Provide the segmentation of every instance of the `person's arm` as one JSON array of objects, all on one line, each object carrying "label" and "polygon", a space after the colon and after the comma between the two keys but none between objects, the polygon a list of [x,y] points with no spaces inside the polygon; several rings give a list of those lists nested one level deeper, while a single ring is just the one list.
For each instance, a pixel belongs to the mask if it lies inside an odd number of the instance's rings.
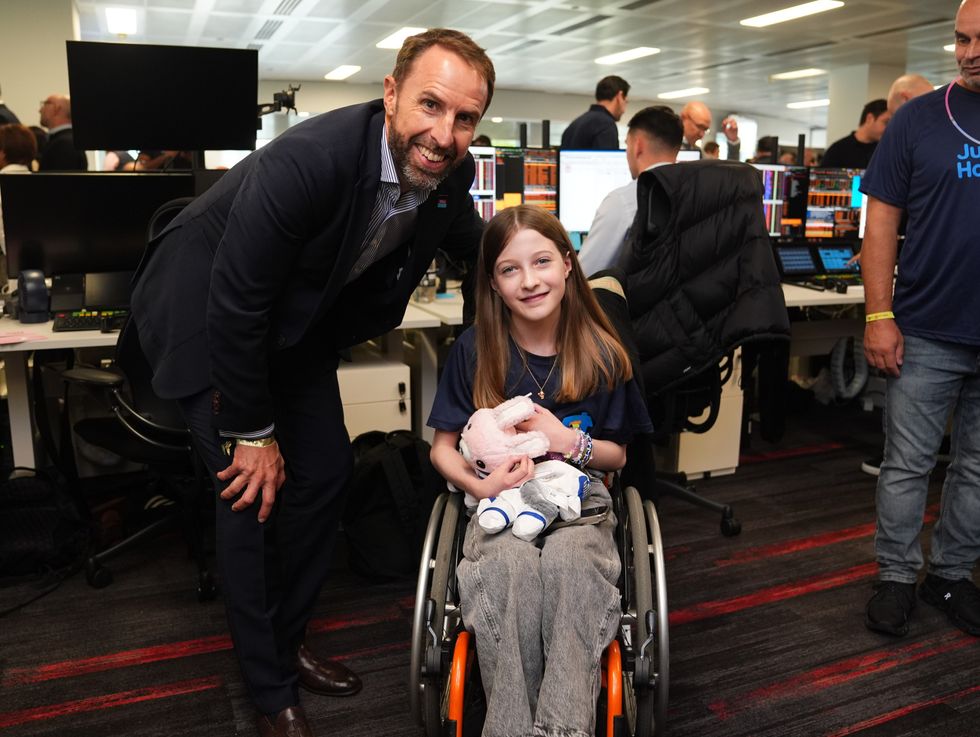
[{"label": "person's arm", "polygon": [[[537,430],[545,433],[549,440],[549,450],[564,454],[574,451],[578,445],[578,430],[564,425],[551,411],[535,403],[535,415],[516,426],[521,431]],[[602,471],[615,471],[621,469],[626,463],[626,447],[612,441],[592,438],[592,455],[586,466]]]},{"label": "person's arm", "polygon": [[[618,263],[620,253],[632,219],[617,189],[612,191],[605,197],[597,210],[585,241],[579,253],[579,259],[582,270],[588,276]],[[631,211],[635,214],[635,208]]]},{"label": "person's arm", "polygon": [[[865,293],[866,314],[871,316],[892,311],[894,269],[896,264],[898,231],[903,209],[871,196],[868,205],[866,232],[861,251],[861,270]],[[864,339],[864,352],[869,364],[895,376],[899,375],[904,353],[904,339],[893,317],[873,320],[866,323]]]},{"label": "person's arm", "polygon": [[463,457],[457,448],[460,433],[441,430],[435,430],[430,456],[433,466],[444,478],[456,488],[478,499],[495,496],[505,489],[517,487],[534,476],[534,465],[526,455],[513,457],[510,462],[499,467],[485,478],[480,478]]}]

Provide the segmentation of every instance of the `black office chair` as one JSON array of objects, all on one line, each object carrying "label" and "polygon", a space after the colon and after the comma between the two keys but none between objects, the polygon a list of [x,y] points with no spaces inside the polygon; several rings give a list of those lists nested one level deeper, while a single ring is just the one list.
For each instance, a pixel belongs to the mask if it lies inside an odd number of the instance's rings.
[{"label": "black office chair", "polygon": [[[103,417],[86,417],[71,425],[71,431],[87,443],[145,468],[145,475],[136,486],[152,489],[171,503],[159,508],[151,520],[106,549],[90,555],[86,563],[86,578],[93,587],[100,588],[112,583],[112,575],[105,562],[166,529],[177,526],[182,530],[198,569],[198,596],[202,601],[214,597],[215,585],[206,561],[201,520],[203,499],[210,499],[212,494],[209,476],[192,443],[192,439],[175,401],[158,399],[151,386],[152,372],[140,346],[136,323],[127,319],[118,340],[111,370],[80,366],[71,367],[61,374],[67,385],[86,388],[100,397],[111,414]],[[147,231],[148,242],[157,236],[193,198],[181,198],[164,203],[152,216]],[[71,451],[72,444],[63,442],[60,465],[64,473],[81,486]],[[98,484],[98,478],[86,482]]]},{"label": "black office chair", "polygon": [[[702,161],[655,168],[641,174],[637,183],[637,210],[622,263],[631,331],[635,344],[637,374],[642,381],[655,432],[652,442],[661,442],[676,432],[708,432],[719,415],[722,385],[732,376],[734,350],[740,346],[789,341],[789,322],[763,214],[761,178],[755,168],[736,162]],[[669,495],[721,514],[721,532],[727,536],[737,535],[742,528],[731,507],[700,496],[683,473],[655,472],[651,443],[635,441],[627,451],[631,470],[624,478],[655,499]],[[643,484],[642,476],[654,481]]]}]

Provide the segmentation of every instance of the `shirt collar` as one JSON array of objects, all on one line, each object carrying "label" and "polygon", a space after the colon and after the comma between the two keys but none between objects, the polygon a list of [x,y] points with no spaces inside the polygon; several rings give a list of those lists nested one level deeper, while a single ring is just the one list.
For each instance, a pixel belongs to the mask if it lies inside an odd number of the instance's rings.
[{"label": "shirt collar", "polygon": [[49,136],[60,132],[64,130],[68,130],[72,128],[72,123],[67,123],[69,124],[65,124],[49,128],[47,132]]},{"label": "shirt collar", "polygon": [[387,122],[382,126],[381,149],[381,174],[380,181],[386,183],[400,185],[392,154],[388,144],[387,133]]}]

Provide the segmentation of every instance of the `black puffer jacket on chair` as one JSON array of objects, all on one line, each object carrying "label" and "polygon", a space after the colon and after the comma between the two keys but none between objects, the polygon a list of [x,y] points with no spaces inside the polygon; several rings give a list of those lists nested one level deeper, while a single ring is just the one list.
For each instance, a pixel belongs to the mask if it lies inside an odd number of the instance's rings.
[{"label": "black puffer jacket on chair", "polygon": [[789,321],[763,213],[761,176],[753,167],[737,162],[705,160],[658,167],[640,174],[637,187],[638,209],[626,250],[627,296],[647,394],[657,394],[713,365],[734,348],[750,341],[789,340]]}]

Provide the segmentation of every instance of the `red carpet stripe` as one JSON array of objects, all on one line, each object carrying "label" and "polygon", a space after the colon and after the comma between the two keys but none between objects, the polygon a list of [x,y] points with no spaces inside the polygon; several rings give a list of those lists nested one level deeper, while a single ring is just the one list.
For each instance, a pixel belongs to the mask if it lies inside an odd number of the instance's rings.
[{"label": "red carpet stripe", "polygon": [[877,562],[870,562],[832,573],[812,577],[798,582],[778,585],[748,594],[731,598],[705,602],[671,612],[669,616],[669,625],[674,626],[731,613],[841,586],[876,574],[878,569]]},{"label": "red carpet stripe", "polygon": [[744,454],[739,456],[739,463],[743,465],[799,457],[809,455],[815,455],[844,448],[845,444],[838,442],[829,442],[827,443],[819,444],[753,454]]},{"label": "red carpet stripe", "polygon": [[974,693],[980,692],[980,683],[957,692],[932,699],[907,705],[900,708],[868,719],[850,726],[826,736],[827,737],[843,737],[860,732],[874,726],[880,725],[908,715],[922,709],[965,697]]},{"label": "red carpet stripe", "polygon": [[771,704],[774,700],[807,696],[823,690],[843,685],[860,678],[872,676],[897,667],[906,666],[930,657],[980,644],[978,639],[959,632],[951,632],[930,640],[910,643],[901,647],[890,647],[862,654],[804,672],[787,679],[726,700],[710,703],[709,708],[721,719],[727,719],[758,704]]},{"label": "red carpet stripe", "polygon": [[207,677],[176,682],[159,686],[143,688],[57,704],[53,704],[4,713],[0,713],[0,728],[12,727],[31,722],[97,711],[210,690],[220,687],[222,683],[221,679],[215,676]]},{"label": "red carpet stripe", "polygon": [[[826,546],[844,541],[873,536],[877,523],[870,523],[799,539],[750,548],[737,552],[729,557],[714,561],[714,565],[721,567],[754,561]],[[929,524],[937,520],[938,504],[934,504],[927,509],[922,523]]]},{"label": "red carpet stripe", "polygon": [[[65,661],[27,668],[10,668],[3,679],[4,687],[28,684],[146,664],[230,650],[232,646],[231,638],[225,634],[106,654],[89,658]],[[310,621],[310,631],[317,633],[368,625],[399,618],[401,612],[394,606],[368,617],[317,619]]]}]

